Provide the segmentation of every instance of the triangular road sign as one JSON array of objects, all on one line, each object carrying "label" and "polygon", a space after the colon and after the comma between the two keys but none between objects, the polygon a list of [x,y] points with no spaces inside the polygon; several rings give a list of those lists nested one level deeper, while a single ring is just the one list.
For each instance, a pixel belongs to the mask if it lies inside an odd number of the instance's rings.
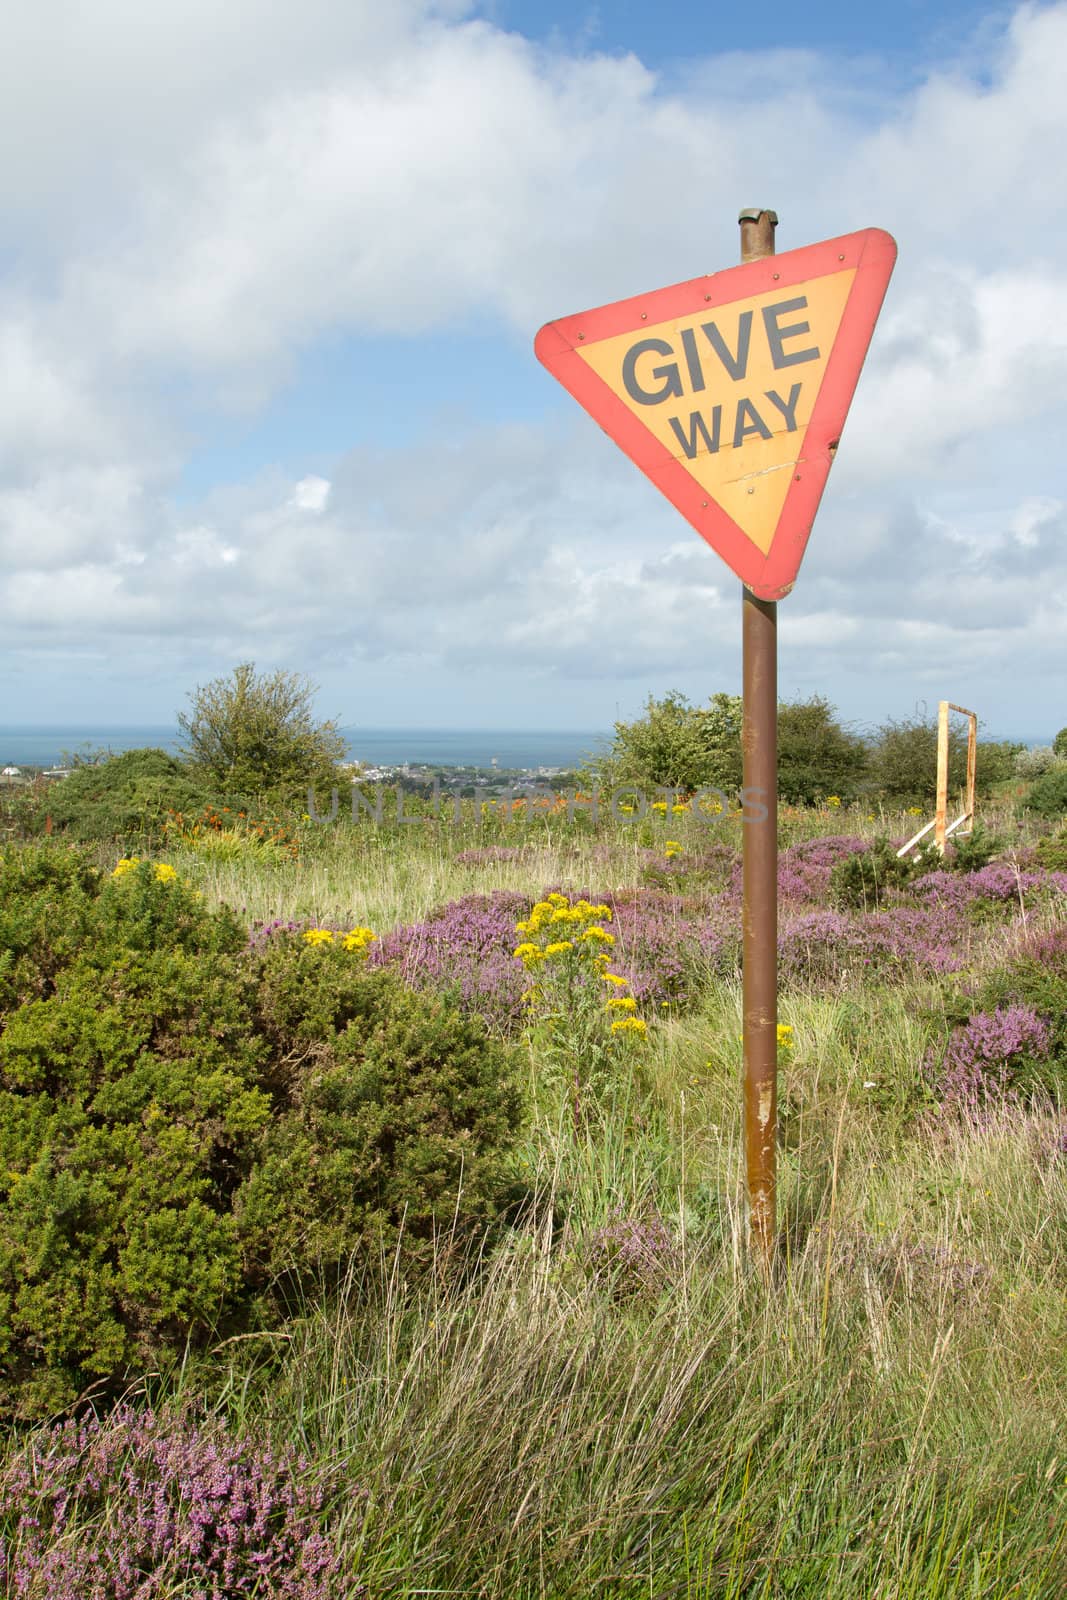
[{"label": "triangular road sign", "polygon": [[757,596],[777,600],[792,588],[896,257],[895,241],[882,230],[868,229],[638,296],[548,324],[536,335],[535,354]]}]

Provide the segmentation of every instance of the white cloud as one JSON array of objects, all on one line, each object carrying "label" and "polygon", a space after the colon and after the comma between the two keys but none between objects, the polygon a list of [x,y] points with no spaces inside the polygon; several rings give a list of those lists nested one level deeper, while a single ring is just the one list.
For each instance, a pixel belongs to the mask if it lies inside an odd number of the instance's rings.
[{"label": "white cloud", "polygon": [[735,582],[562,395],[555,424],[474,425],[462,436],[385,449],[355,438],[343,460],[253,476],[192,504],[174,498],[174,477],[191,448],[190,407],[256,414],[315,339],[372,333],[398,339],[474,325],[514,342],[517,385],[533,382],[527,339],[545,318],[731,261],[738,201],[779,203],[782,246],[876,222],[898,234],[901,260],[799,584],[783,611],[784,668],[802,684],[854,694],[957,673],[1007,703],[1010,684],[1028,675],[1060,694],[1059,619],[1067,592],[1067,474],[1060,445],[1067,416],[1066,221],[1052,202],[1067,155],[1067,4],[1022,7],[957,73],[938,72],[905,94],[873,82],[857,97],[838,68],[813,53],[712,59],[669,86],[635,58],[547,51],[471,17],[469,5],[277,0],[267,28],[257,5],[102,0],[91,9],[48,0],[11,16],[0,70],[0,174],[10,198],[0,225],[0,368],[15,402],[0,409],[0,613],[10,649],[155,649],[177,666],[197,650],[304,661],[409,659],[565,680],[706,681],[737,669]]}]

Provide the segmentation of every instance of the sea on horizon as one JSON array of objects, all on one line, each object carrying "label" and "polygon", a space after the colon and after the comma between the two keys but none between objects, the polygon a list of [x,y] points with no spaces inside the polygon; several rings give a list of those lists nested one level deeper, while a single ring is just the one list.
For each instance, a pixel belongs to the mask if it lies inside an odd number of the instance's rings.
[{"label": "sea on horizon", "polygon": [[[368,765],[387,766],[413,765],[497,767],[514,771],[549,767],[571,769],[610,744],[609,733],[566,730],[465,730],[366,728],[341,727],[340,731],[347,741],[349,758]],[[175,752],[181,740],[177,728],[165,725],[95,726],[0,725],[0,765],[52,767],[64,764],[64,759],[106,749],[117,754],[130,749],[149,746]]]}]

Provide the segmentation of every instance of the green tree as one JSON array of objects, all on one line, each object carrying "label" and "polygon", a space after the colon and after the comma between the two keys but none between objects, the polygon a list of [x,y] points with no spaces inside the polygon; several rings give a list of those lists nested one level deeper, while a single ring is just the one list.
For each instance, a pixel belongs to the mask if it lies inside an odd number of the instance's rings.
[{"label": "green tree", "polygon": [[650,790],[661,787],[693,792],[703,786],[715,786],[727,792],[738,790],[741,780],[741,697],[715,693],[706,708],[693,707],[684,695],[672,691],[659,700],[649,696],[643,716],[631,722],[617,722],[610,752],[597,763],[600,782],[614,788],[627,784]]},{"label": "green tree", "polygon": [[303,675],[279,670],[269,674],[257,674],[253,663],[242,663],[227,677],[219,677],[190,694],[191,710],[177,714],[178,725],[185,740],[182,753],[186,760],[231,795],[294,795],[311,784],[336,781],[335,763],[346,753],[346,744],[334,721],[315,722],[312,703],[316,687]]},{"label": "green tree", "polygon": [[1052,747],[1055,753],[1058,757],[1067,759],[1067,726],[1059,730],[1055,736]]},{"label": "green tree", "polygon": [[[873,793],[892,805],[904,806],[919,805],[932,812],[936,798],[938,728],[936,719],[917,718],[890,720],[875,732],[869,755],[869,779]],[[949,795],[962,788],[965,781],[967,740],[964,734],[950,723],[949,732]]]},{"label": "green tree", "polygon": [[778,708],[778,789],[781,800],[794,804],[812,804],[831,794],[847,800],[856,794],[866,768],[867,752],[863,738],[843,728],[838,721],[833,707],[823,697],[813,696],[807,700],[783,703]]}]

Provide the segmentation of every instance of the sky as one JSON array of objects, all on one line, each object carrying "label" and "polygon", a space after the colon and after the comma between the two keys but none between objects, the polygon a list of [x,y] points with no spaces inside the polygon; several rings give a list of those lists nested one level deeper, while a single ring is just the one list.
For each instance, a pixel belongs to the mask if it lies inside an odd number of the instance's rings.
[{"label": "sky", "polygon": [[194,688],[246,661],[309,675],[320,714],[348,726],[603,729],[671,690],[698,702],[741,686],[739,581],[533,357],[533,336],[544,322],[736,263],[739,207],[775,208],[780,252],[868,226],[893,233],[900,256],[795,589],[778,607],[782,697],[824,696],[857,727],[915,714],[947,698],[976,710],[987,733],[1046,739],[1067,722],[1063,636],[1067,597],[1067,206],[1067,4],[766,2],[757,8],[700,1],[382,0],[93,0],[0,1],[0,723],[169,724]]}]

